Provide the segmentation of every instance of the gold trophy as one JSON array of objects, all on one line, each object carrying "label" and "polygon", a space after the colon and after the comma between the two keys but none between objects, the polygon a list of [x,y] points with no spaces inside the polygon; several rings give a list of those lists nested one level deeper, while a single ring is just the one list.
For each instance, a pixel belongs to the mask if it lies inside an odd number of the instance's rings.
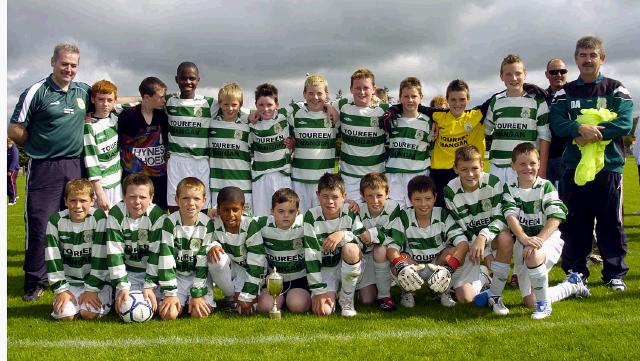
[{"label": "gold trophy", "polygon": [[282,294],[283,288],[283,280],[282,276],[278,274],[276,269],[274,266],[273,272],[268,275],[266,279],[266,286],[268,294],[273,297],[273,306],[269,314],[271,319],[281,319],[281,312],[277,306],[277,298]]}]

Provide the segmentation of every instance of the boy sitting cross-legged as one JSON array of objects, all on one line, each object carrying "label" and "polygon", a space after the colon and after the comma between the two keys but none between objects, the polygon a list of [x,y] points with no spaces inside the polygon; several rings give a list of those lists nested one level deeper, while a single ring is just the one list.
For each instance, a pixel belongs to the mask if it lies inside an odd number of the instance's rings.
[{"label": "boy sitting cross-legged", "polygon": [[[275,268],[284,280],[282,295],[278,299],[277,304],[279,308],[286,306],[290,312],[299,313],[307,312],[311,305],[311,299],[306,274],[303,239],[303,216],[298,213],[300,199],[292,189],[282,188],[275,192],[272,197],[272,208],[270,216],[259,217],[257,221],[263,239],[269,271]],[[273,304],[273,298],[263,288],[258,299],[258,311],[264,313],[270,312]]]},{"label": "boy sitting cross-legged", "polygon": [[112,288],[108,283],[108,274],[105,270],[104,236],[106,216],[102,210],[91,208],[94,200],[91,182],[85,179],[73,179],[66,184],[64,201],[67,209],[51,215],[46,232],[45,259],[48,279],[55,296],[51,317],[60,320],[73,320],[78,314],[84,319],[96,319],[109,313],[112,303]]},{"label": "boy sitting cross-legged", "polygon": [[503,212],[509,226],[517,240],[514,251],[514,269],[518,276],[520,291],[525,303],[528,307],[536,306],[531,318],[540,319],[550,316],[552,311],[551,303],[574,295],[587,298],[590,294],[579,273],[571,272],[565,281],[553,287],[548,287],[548,273],[555,263],[559,260],[564,242],[558,229],[559,224],[566,219],[567,208],[558,197],[558,193],[550,182],[537,176],[540,166],[539,153],[532,143],[521,143],[514,148],[512,158],[512,166],[517,175],[516,182],[505,184],[503,196]]},{"label": "boy sitting cross-legged", "polygon": [[157,283],[164,296],[159,307],[159,315],[164,320],[174,320],[179,316],[186,304],[192,318],[203,318],[208,317],[215,305],[213,298],[213,290],[211,284],[207,282],[207,249],[214,245],[220,246],[216,241],[212,243],[213,229],[213,222],[201,211],[206,203],[206,186],[196,177],[187,177],[178,183],[176,194],[176,202],[180,209],[165,218],[162,231],[162,238],[157,253],[150,257],[147,267],[147,278],[149,283]]}]

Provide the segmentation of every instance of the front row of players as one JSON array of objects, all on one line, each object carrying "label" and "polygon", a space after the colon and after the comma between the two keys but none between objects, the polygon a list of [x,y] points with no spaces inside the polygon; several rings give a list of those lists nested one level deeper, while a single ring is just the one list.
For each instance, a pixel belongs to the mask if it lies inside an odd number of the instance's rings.
[{"label": "front row of players", "polygon": [[[563,244],[558,227],[568,211],[550,182],[538,177],[539,154],[530,143],[522,143],[513,150],[512,165],[518,176],[516,182],[502,186],[497,178],[484,172],[481,155],[474,146],[463,146],[456,151],[454,170],[458,176],[443,189],[447,209],[434,206],[437,195],[434,181],[427,176],[415,176],[409,183],[407,189],[412,206],[404,209],[388,198],[389,185],[384,174],[372,173],[362,177],[360,188],[363,204],[345,201],[345,185],[339,175],[326,173],[319,181],[317,193],[319,204],[302,215],[298,214],[299,197],[289,188],[280,189],[272,197],[271,215],[253,218],[244,214],[244,195],[238,187],[225,187],[217,195],[217,215],[211,219],[201,211],[206,201],[206,187],[196,178],[185,178],[178,185],[175,195],[179,210],[168,216],[151,201],[154,191],[152,182],[142,174],[128,175],[123,184],[124,200],[105,213],[90,206],[94,202],[91,183],[82,179],[70,180],[65,191],[66,210],[52,215],[48,225],[45,255],[49,280],[55,295],[52,316],[57,319],[95,319],[110,312],[115,286],[115,310],[127,321],[144,321],[156,313],[164,320],[175,319],[185,311],[195,318],[207,317],[216,306],[212,289],[216,284],[225,296],[224,307],[246,314],[270,311],[273,300],[261,287],[266,268],[278,270],[285,282],[278,304],[293,312],[302,313],[311,310],[317,315],[332,315],[337,300],[343,316],[355,316],[354,298],[357,292],[361,304],[377,303],[381,310],[391,311],[396,308],[390,292],[393,279],[401,288],[401,305],[414,307],[414,293],[426,283],[444,306],[450,307],[461,301],[490,306],[497,315],[509,314],[501,298],[510,268],[512,254],[525,305],[535,308],[531,318],[540,319],[551,315],[551,303],[571,296],[588,297],[590,293],[579,273],[572,273],[560,284],[548,288],[548,272],[558,260]],[[491,280],[487,267],[494,273]]]}]

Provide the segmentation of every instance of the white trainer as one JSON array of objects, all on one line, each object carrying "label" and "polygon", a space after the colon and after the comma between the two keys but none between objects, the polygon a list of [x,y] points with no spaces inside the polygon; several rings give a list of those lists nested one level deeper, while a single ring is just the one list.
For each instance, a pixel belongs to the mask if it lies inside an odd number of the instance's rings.
[{"label": "white trainer", "polygon": [[403,291],[401,294],[400,304],[404,307],[407,308],[411,308],[415,307],[415,302],[413,293]]},{"label": "white trainer", "polygon": [[453,299],[450,293],[451,292],[445,292],[440,295],[440,302],[442,306],[450,308],[450,307],[454,307],[456,305],[456,301],[454,300]]},{"label": "white trainer", "polygon": [[532,313],[531,318],[534,319],[543,319],[552,315],[552,308],[550,303],[546,301],[537,301],[536,304],[535,311]]},{"label": "white trainer", "polygon": [[501,296],[491,296],[488,300],[488,306],[492,308],[493,312],[498,315],[504,316],[509,314],[509,309],[504,305],[503,300]]},{"label": "white trainer", "polygon": [[338,301],[340,305],[341,309],[341,315],[344,317],[353,317],[357,315],[357,313],[354,306],[354,302],[353,297],[349,297],[345,296],[342,292],[340,292],[339,299]]}]

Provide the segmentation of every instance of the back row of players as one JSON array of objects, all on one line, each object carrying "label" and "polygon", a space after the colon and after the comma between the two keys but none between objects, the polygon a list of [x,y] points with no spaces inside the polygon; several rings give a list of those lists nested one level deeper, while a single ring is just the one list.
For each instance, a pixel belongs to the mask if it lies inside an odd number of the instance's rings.
[{"label": "back row of players", "polygon": [[[290,188],[279,189],[271,197],[271,215],[253,218],[245,214],[245,195],[239,187],[224,187],[217,195],[217,214],[212,219],[202,212],[208,202],[206,184],[194,177],[183,178],[177,185],[175,200],[179,210],[169,215],[151,201],[155,189],[150,178],[140,173],[128,175],[123,182],[124,200],[114,205],[108,213],[91,207],[95,200],[91,182],[82,178],[70,181],[65,190],[66,210],[52,215],[47,230],[45,257],[50,285],[55,293],[52,316],[57,319],[98,318],[110,312],[112,287],[116,287],[115,308],[122,316],[128,296],[136,290],[164,320],[176,319],[184,311],[197,318],[208,317],[214,308],[213,286],[217,285],[225,296],[224,304],[245,314],[269,311],[273,300],[260,286],[266,269],[277,268],[285,281],[283,294],[278,303],[293,312],[306,312],[310,309],[317,315],[331,315],[338,300],[343,317],[356,316],[354,301],[356,292],[361,303],[377,303],[382,310],[393,311],[396,307],[390,292],[393,278],[401,288],[401,305],[414,307],[414,293],[425,282],[447,308],[459,302],[470,302],[491,307],[496,314],[505,315],[509,312],[501,297],[510,268],[512,254],[525,306],[536,306],[531,318],[540,319],[551,315],[551,303],[571,296],[586,297],[590,294],[579,273],[572,273],[560,284],[548,288],[548,272],[558,260],[563,242],[557,229],[567,212],[552,183],[539,177],[540,154],[531,143],[521,143],[515,147],[510,163],[517,180],[503,186],[497,177],[483,172],[482,154],[475,146],[463,145],[455,151],[454,168],[457,176],[444,187],[445,208],[434,206],[438,195],[435,183],[429,176],[419,175],[410,179],[405,193],[411,205],[405,208],[389,198],[389,182],[383,173],[368,173],[361,178],[358,191],[364,202],[346,202],[346,185],[340,174],[326,173],[320,177],[316,191],[317,205],[302,215],[299,211],[300,197]],[[492,281],[484,264],[493,270]],[[518,238],[515,246],[510,231]]]}]

